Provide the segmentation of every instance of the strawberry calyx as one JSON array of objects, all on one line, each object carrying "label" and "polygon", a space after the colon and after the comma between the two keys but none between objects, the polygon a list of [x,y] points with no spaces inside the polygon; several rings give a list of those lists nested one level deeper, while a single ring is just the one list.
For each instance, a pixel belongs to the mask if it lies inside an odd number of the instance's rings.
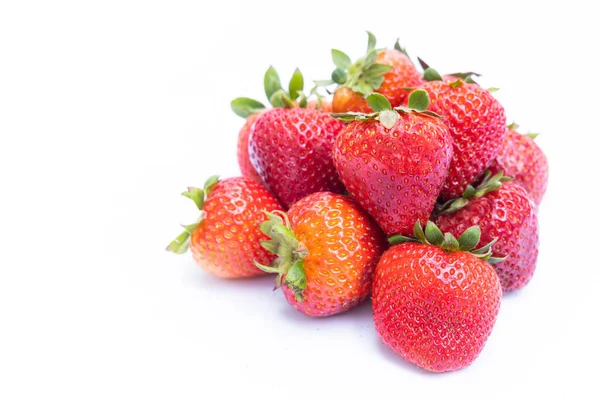
[{"label": "strawberry calyx", "polygon": [[[289,82],[287,91],[282,86],[281,81],[277,72],[271,65],[264,74],[264,88],[267,99],[273,108],[292,108],[296,106],[295,101],[298,101],[299,108],[305,108],[308,103],[307,96],[303,93],[304,87],[304,79],[302,74],[299,69],[295,70]],[[245,97],[241,97],[234,99],[231,103],[231,107],[235,114],[243,118],[245,118],[266,108],[264,104],[256,100]]]},{"label": "strawberry calyx", "polygon": [[357,112],[339,113],[333,113],[329,115],[344,122],[375,120],[379,120],[385,128],[390,129],[395,125],[399,117],[400,113],[406,114],[415,112],[437,118],[442,118],[441,116],[431,111],[427,110],[430,100],[428,93],[422,89],[417,89],[410,94],[408,102],[408,107],[400,106],[392,108],[391,104],[386,97],[378,93],[373,93],[366,97],[368,104],[375,112],[366,114]]},{"label": "strawberry calyx", "polygon": [[[383,83],[385,74],[393,69],[392,65],[377,63],[377,56],[383,49],[376,49],[376,38],[372,33],[367,31],[368,37],[368,43],[366,55],[358,59],[353,63],[349,56],[343,52],[337,49],[332,49],[331,52],[333,62],[336,67],[331,75],[331,80],[317,81],[315,83],[320,86],[327,86],[334,83],[339,85],[339,87],[346,87],[363,96],[367,96],[380,88]],[[401,48],[398,43],[396,47]]]},{"label": "strawberry calyx", "polygon": [[308,254],[308,250],[305,245],[297,240],[291,228],[289,218],[285,212],[277,210],[272,212],[263,211],[268,218],[268,220],[261,223],[259,227],[262,232],[270,238],[270,240],[261,241],[261,246],[271,253],[279,256],[268,266],[263,265],[255,261],[255,265],[263,271],[277,274],[275,281],[275,288],[279,287],[283,284],[290,288],[295,295],[296,301],[303,302],[303,292],[306,287],[306,275],[304,269],[303,261]]},{"label": "strawberry calyx", "polygon": [[192,200],[200,212],[200,215],[194,223],[187,225],[181,225],[185,230],[177,236],[174,240],[170,242],[166,249],[176,254],[184,254],[188,249],[191,235],[205,217],[204,204],[206,200],[219,180],[219,176],[214,175],[210,177],[205,183],[203,188],[188,187],[187,191],[180,194],[183,196]]},{"label": "strawberry calyx", "polygon": [[481,247],[475,248],[479,243],[481,235],[481,230],[479,226],[475,225],[467,229],[460,235],[458,239],[450,233],[444,233],[431,221],[427,221],[424,231],[421,224],[418,220],[414,227],[414,237],[409,237],[401,235],[397,235],[393,236],[388,239],[389,243],[393,245],[410,242],[420,243],[439,247],[449,252],[460,251],[466,252],[489,263],[496,263],[504,260],[505,258],[492,257],[492,246],[499,240],[496,238],[489,243]]},{"label": "strawberry calyx", "polygon": [[[429,81],[442,81],[444,80],[441,74],[420,58],[418,57],[419,64],[420,64],[424,71],[423,76],[424,80]],[[462,80],[467,83],[477,83],[473,80],[473,76],[478,77],[482,75],[475,72],[457,72],[455,73],[446,74],[446,76],[451,76],[457,78],[457,80]]]},{"label": "strawberry calyx", "polygon": [[440,206],[438,210],[438,214],[448,214],[453,213],[467,205],[471,199],[483,197],[489,193],[499,189],[504,182],[512,181],[513,177],[503,176],[503,170],[492,176],[490,171],[486,169],[484,177],[480,184],[475,187],[468,185],[462,195],[458,198],[449,200]]},{"label": "strawberry calyx", "polygon": [[[518,132],[519,126],[516,122],[513,122],[507,126],[507,128],[513,131]],[[535,140],[540,134],[539,132],[527,132],[529,133],[525,133],[524,135],[530,138]]]}]

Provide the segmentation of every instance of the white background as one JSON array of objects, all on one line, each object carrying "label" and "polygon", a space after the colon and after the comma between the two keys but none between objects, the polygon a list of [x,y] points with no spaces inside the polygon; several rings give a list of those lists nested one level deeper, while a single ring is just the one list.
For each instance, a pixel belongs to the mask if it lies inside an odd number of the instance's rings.
[{"label": "white background", "polygon": [[[600,264],[597,253],[597,181],[599,65],[597,57],[598,22],[584,1],[556,2],[351,2],[181,1],[44,1],[6,0],[0,6],[0,399],[170,399],[283,398],[287,399],[402,398],[486,399],[505,398],[597,398]],[[509,121],[517,120],[525,130],[543,132],[538,141],[551,162],[550,186],[541,209],[541,246],[537,274],[528,287],[504,298],[496,327],[479,359],[465,371],[436,375],[415,368],[383,346],[374,331],[369,303],[341,316],[321,320],[304,317],[286,304],[280,292],[272,292],[272,277],[240,282],[224,281],[210,276],[195,266],[190,255],[176,257],[163,248],[180,231],[178,224],[196,218],[192,203],[178,195],[187,185],[201,185],[210,174],[238,175],[235,153],[237,133],[243,121],[229,110],[229,101],[240,95],[262,98],[262,74],[273,63],[286,82],[296,65],[311,79],[327,78],[332,68],[328,49],[338,47],[356,59],[366,48],[366,29],[375,32],[381,45],[391,45],[397,36],[414,56],[419,55],[442,72],[473,70],[485,73],[484,85],[502,88],[496,95],[506,107]]]}]

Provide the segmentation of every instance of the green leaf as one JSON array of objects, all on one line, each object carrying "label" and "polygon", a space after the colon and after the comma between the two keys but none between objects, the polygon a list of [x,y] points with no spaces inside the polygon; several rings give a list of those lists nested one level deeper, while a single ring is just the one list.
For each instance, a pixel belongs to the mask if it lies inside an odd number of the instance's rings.
[{"label": "green leaf", "polygon": [[165,250],[170,251],[176,254],[184,254],[188,250],[190,241],[190,235],[186,230],[180,234],[172,241],[169,244]]},{"label": "green leaf", "polygon": [[336,67],[341,70],[346,70],[350,67],[352,63],[350,57],[340,50],[334,49],[331,50],[332,58],[333,62]]},{"label": "green leaf", "polygon": [[280,89],[273,94],[269,100],[273,107],[278,108],[292,108],[294,107],[294,103],[292,101],[287,95],[283,89]]},{"label": "green leaf", "polygon": [[476,193],[476,189],[471,185],[467,185],[466,189],[465,190],[462,195],[463,198],[470,199],[474,197]]},{"label": "green leaf", "polygon": [[376,38],[371,32],[367,31],[368,37],[368,43],[367,52],[368,52],[375,49],[376,43]]},{"label": "green leaf", "polygon": [[290,80],[289,85],[289,95],[292,100],[296,100],[299,96],[299,92],[303,91],[304,87],[304,83],[303,76],[299,69],[296,69]]},{"label": "green leaf", "polygon": [[440,229],[431,221],[427,221],[425,229],[425,236],[428,242],[436,246],[441,246],[444,241],[444,236]]},{"label": "green leaf", "polygon": [[454,251],[458,250],[459,248],[459,243],[455,237],[450,233],[449,232],[444,235],[444,239],[443,248],[447,250]]},{"label": "green leaf", "polygon": [[480,239],[481,231],[479,225],[474,225],[463,232],[458,239],[459,249],[463,251],[471,251],[478,243]]},{"label": "green leaf", "polygon": [[210,177],[209,177],[205,183],[204,186],[204,191],[207,197],[209,196],[212,191],[214,187],[219,181],[219,177],[218,175],[214,175]]},{"label": "green leaf", "polygon": [[375,112],[386,110],[391,110],[392,108],[391,104],[388,99],[384,96],[378,93],[373,93],[366,97],[368,103]]},{"label": "green leaf", "polygon": [[499,91],[497,90],[501,90],[499,88],[495,87],[490,87],[489,89],[488,87],[488,92],[493,93]]},{"label": "green leaf", "polygon": [[246,118],[251,115],[256,113],[265,108],[265,107],[261,102],[248,98],[241,97],[234,99],[231,103],[231,107],[235,114],[243,118]]},{"label": "green leaf", "polygon": [[284,284],[290,288],[296,296],[296,300],[300,302],[303,301],[302,294],[306,286],[306,276],[303,265],[303,261],[296,261],[286,274]]},{"label": "green leaf", "polygon": [[299,107],[302,108],[306,108],[308,103],[306,95],[305,96],[303,92],[299,92],[300,99],[299,102]]},{"label": "green leaf", "polygon": [[192,200],[195,204],[199,210],[202,210],[204,205],[205,198],[205,194],[204,190],[197,188],[193,187],[189,187],[187,191],[182,193],[183,196]]},{"label": "green leaf", "polygon": [[530,137],[530,138],[535,140],[539,135],[541,133],[528,133],[524,136]]},{"label": "green leaf", "polygon": [[346,72],[343,70],[338,68],[333,71],[332,76],[332,81],[338,84],[344,84],[346,81]]},{"label": "green leaf", "polygon": [[478,249],[474,250],[471,251],[471,253],[478,255],[485,254],[491,251],[492,247],[498,240],[498,238],[494,238],[491,242],[485,245]]},{"label": "green leaf", "polygon": [[502,262],[506,260],[508,256],[503,256],[505,257],[489,257],[486,261],[490,264],[494,264]]},{"label": "green leaf", "polygon": [[408,54],[405,48],[402,47],[399,42],[399,37],[394,44],[394,49],[401,52],[407,56],[408,58]]},{"label": "green leaf", "polygon": [[443,79],[441,75],[435,69],[431,68],[427,68],[424,72],[424,76],[423,76],[426,81],[443,81]]},{"label": "green leaf", "polygon": [[375,63],[370,66],[365,72],[365,76],[368,78],[369,77],[380,77],[393,70],[393,66],[387,64],[383,64]]},{"label": "green leaf", "polygon": [[409,242],[413,242],[417,241],[413,238],[401,235],[395,235],[388,238],[388,243],[389,241],[390,245],[394,245]]},{"label": "green leaf", "polygon": [[418,111],[422,111],[426,110],[429,105],[430,100],[427,91],[419,89],[412,92],[409,97],[408,106],[410,108]]},{"label": "green leaf", "polygon": [[384,81],[384,77],[383,76],[379,76],[377,77],[366,77],[365,80],[366,85],[368,85],[372,90],[376,90],[380,88]]},{"label": "green leaf", "polygon": [[464,198],[465,197],[462,197],[451,200],[444,204],[443,208],[442,209],[442,213],[446,214],[450,214],[455,212],[462,208],[468,204],[468,199]]},{"label": "green leaf", "polygon": [[456,81],[449,83],[449,86],[452,88],[456,88],[460,87],[464,85],[465,81],[461,80],[462,79],[457,79]]},{"label": "green leaf", "polygon": [[420,222],[421,221],[417,220],[414,226],[414,235],[416,239],[420,242],[424,244],[425,244],[429,243],[427,241]]},{"label": "green leaf", "polygon": [[384,110],[379,113],[379,114],[377,118],[385,128],[390,129],[392,129],[396,123],[398,119],[399,115],[397,111],[393,110]]},{"label": "green leaf", "polygon": [[266,72],[264,78],[264,86],[266,97],[270,100],[274,93],[282,89],[280,79],[275,69],[271,66]]},{"label": "green leaf", "polygon": [[363,61],[363,68],[367,70],[370,66],[374,65],[377,58],[377,51],[374,49],[367,53]]},{"label": "green leaf", "polygon": [[507,126],[509,130],[510,129],[516,131],[518,130],[519,126],[516,122],[513,122]]}]

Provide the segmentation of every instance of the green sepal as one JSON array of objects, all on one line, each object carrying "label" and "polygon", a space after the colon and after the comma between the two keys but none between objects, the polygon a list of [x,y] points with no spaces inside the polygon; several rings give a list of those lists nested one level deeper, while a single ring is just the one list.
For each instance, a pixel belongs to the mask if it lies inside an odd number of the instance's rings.
[{"label": "green sepal", "polygon": [[427,240],[419,220],[417,220],[414,226],[414,235],[417,240],[424,244],[430,244]]},{"label": "green sepal", "polygon": [[449,83],[449,86],[453,88],[457,88],[463,86],[465,83],[465,81],[461,79],[457,79],[456,81],[452,82]]},{"label": "green sepal", "polygon": [[496,87],[491,87],[487,89],[489,91],[487,92],[493,93],[499,91],[500,89]]},{"label": "green sepal", "polygon": [[313,83],[314,83],[316,87],[325,87],[331,85],[335,83],[333,80],[329,79],[330,80],[314,80]]},{"label": "green sepal", "polygon": [[473,76],[479,77],[482,75],[481,74],[474,72],[468,71],[470,72],[459,72],[447,74],[447,75],[457,77],[455,78],[460,78],[465,80]]},{"label": "green sepal", "polygon": [[425,237],[430,244],[437,246],[441,246],[444,242],[444,236],[440,229],[431,221],[427,221],[425,229]]},{"label": "green sepal", "polygon": [[524,135],[528,137],[535,140],[540,134],[541,133],[528,133]]},{"label": "green sepal", "polygon": [[515,122],[513,122],[507,126],[508,128],[508,129],[516,131],[519,129],[519,125]]},{"label": "green sepal", "polygon": [[270,266],[265,266],[255,262],[255,265],[262,270],[269,273],[276,273],[275,287],[277,288],[282,282],[294,292],[297,301],[303,301],[302,293],[306,286],[306,277],[303,264],[303,261],[308,254],[308,250],[305,245],[299,242],[292,231],[287,214],[281,211],[275,211],[271,212],[263,211],[268,219],[259,225],[260,230],[271,239],[269,240],[261,241],[261,246],[273,254],[278,256]]},{"label": "green sepal", "polygon": [[397,111],[393,110],[384,110],[380,112],[377,118],[385,128],[390,129],[392,129],[395,125],[399,117],[399,113]]},{"label": "green sepal", "polygon": [[471,253],[475,255],[483,255],[487,253],[490,253],[493,246],[498,240],[498,238],[494,238],[491,242],[475,250],[471,250]]},{"label": "green sepal", "polygon": [[352,64],[352,62],[349,56],[348,55],[341,51],[336,49],[332,49],[331,52],[333,62],[335,66],[339,69],[343,71],[348,69]]},{"label": "green sepal", "polygon": [[398,37],[394,45],[394,49],[401,52],[405,55],[410,58],[405,48],[400,45],[399,39]]},{"label": "green sepal", "polygon": [[434,69],[429,67],[430,68],[425,69],[423,77],[426,81],[430,82],[431,81],[443,81],[442,77],[437,70]]},{"label": "green sepal", "polygon": [[243,118],[245,118],[262,110],[266,107],[260,102],[249,98],[241,97],[234,99],[231,103],[231,107],[235,114]]},{"label": "green sepal", "polygon": [[180,234],[172,241],[169,244],[166,248],[167,251],[170,251],[176,254],[184,254],[188,250],[190,241],[190,233],[185,231]]},{"label": "green sepal", "polygon": [[205,197],[205,191],[201,189],[193,187],[189,187],[187,191],[181,193],[181,195],[192,200],[195,204],[198,209],[198,210],[202,210],[204,205]]},{"label": "green sepal", "polygon": [[419,241],[414,238],[401,235],[394,235],[390,237],[389,236],[388,241],[390,245],[394,245],[403,243],[412,242],[417,242]]},{"label": "green sepal", "polygon": [[460,245],[457,239],[451,233],[447,232],[444,236],[444,242],[442,248],[443,248],[449,251],[458,251],[460,247]]},{"label": "green sepal", "polygon": [[[308,104],[308,100],[306,96],[303,92],[299,92],[299,97],[300,99],[298,104],[300,108],[306,108]],[[318,107],[320,110],[321,102],[320,96],[317,96],[318,106]]]},{"label": "green sepal", "polygon": [[294,103],[287,93],[282,89],[280,89],[271,96],[269,100],[273,107],[278,108],[294,108]]},{"label": "green sepal", "polygon": [[486,261],[490,264],[494,264],[502,262],[506,260],[508,256],[503,256],[505,257],[488,257]]},{"label": "green sepal", "polygon": [[264,88],[267,99],[271,99],[275,92],[282,90],[281,82],[279,76],[274,68],[271,65],[267,70],[264,76]]},{"label": "green sepal", "polygon": [[219,181],[219,177],[218,175],[214,175],[210,177],[209,177],[205,183],[204,186],[204,191],[207,198],[211,193],[215,186]]},{"label": "green sepal", "polygon": [[368,53],[373,50],[375,50],[376,44],[376,38],[371,32],[367,31],[368,37],[367,53]]},{"label": "green sepal", "polygon": [[417,89],[410,94],[408,101],[408,107],[414,110],[420,111],[424,111],[428,108],[430,101],[429,95],[426,90],[421,89]]},{"label": "green sepal", "polygon": [[295,100],[299,97],[299,93],[303,91],[304,87],[304,79],[302,74],[299,69],[296,69],[293,74],[290,80],[289,85],[289,96],[291,100]]},{"label": "green sepal", "polygon": [[468,185],[461,197],[447,201],[438,208],[438,214],[450,214],[455,212],[466,206],[469,202],[469,200],[476,198],[480,198],[500,188],[504,182],[512,181],[513,178],[503,175],[503,170],[492,176],[490,170],[485,170],[484,177],[480,184],[476,187]]},{"label": "green sepal", "polygon": [[458,244],[460,250],[468,252],[475,248],[475,246],[480,242],[481,231],[480,226],[476,225],[469,228],[462,233],[458,239]]},{"label": "green sepal", "polygon": [[345,83],[347,78],[347,75],[345,71],[341,69],[337,68],[332,73],[331,78],[334,83],[340,84],[340,85]]},{"label": "green sepal", "polygon": [[366,99],[369,105],[373,110],[373,111],[377,112],[385,110],[392,110],[392,106],[388,99],[384,96],[378,93],[373,93],[366,97]]}]

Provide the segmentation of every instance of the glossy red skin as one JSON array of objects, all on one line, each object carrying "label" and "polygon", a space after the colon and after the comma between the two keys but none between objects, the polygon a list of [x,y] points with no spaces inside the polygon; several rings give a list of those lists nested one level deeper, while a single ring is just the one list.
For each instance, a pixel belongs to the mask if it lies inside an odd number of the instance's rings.
[{"label": "glossy red skin", "polygon": [[[385,96],[389,100],[393,107],[400,106],[411,92],[404,88],[417,87],[424,83],[423,78],[410,59],[403,53],[394,49],[386,49],[378,53],[376,62],[382,64],[390,65],[394,68],[384,75],[384,80],[380,88],[375,91]],[[332,106],[334,112],[340,113],[352,111],[357,112],[369,113],[373,111],[364,98],[360,95],[345,87],[340,87],[334,94]]]},{"label": "glossy red skin", "polygon": [[250,162],[248,151],[248,142],[251,130],[255,122],[261,113],[261,112],[248,116],[238,135],[237,156],[239,166],[242,176],[250,178],[262,184],[262,180]]},{"label": "glossy red skin", "polygon": [[244,278],[266,274],[254,265],[255,260],[264,265],[269,265],[276,257],[260,246],[260,241],[270,239],[259,230],[258,225],[267,219],[262,210],[283,210],[281,204],[263,187],[250,178],[242,177],[224,179],[216,185],[206,200],[203,209],[205,217],[191,235],[190,249],[195,260],[200,267],[212,274],[224,278]]},{"label": "glossy red skin", "polygon": [[360,208],[354,200],[348,197],[327,192],[320,192],[309,195],[293,205],[288,213],[292,229],[297,239],[307,247],[309,253],[304,262],[307,283],[303,294],[304,298],[303,302],[296,301],[294,294],[286,285],[281,286],[287,301],[300,311],[309,316],[327,316],[346,311],[364,301],[370,294],[374,269],[380,256],[387,247],[387,240],[382,231],[366,212]]},{"label": "glossy red skin", "polygon": [[539,235],[536,207],[525,190],[521,187],[511,182],[502,183],[501,188],[482,197],[470,200],[466,206],[451,214],[442,214],[437,217],[436,223],[443,232],[449,232],[457,236],[472,225],[479,225],[481,229],[480,243],[487,244],[498,236],[498,241],[493,247],[493,257],[500,257],[508,256],[506,260],[493,265],[499,277],[504,293],[524,287],[530,281],[535,271],[538,253]]},{"label": "glossy red skin", "polygon": [[332,158],[332,147],[335,139],[345,124],[317,110],[295,109],[273,109],[265,112],[256,122],[249,137],[249,149],[250,161],[266,185],[278,198],[285,207],[289,207],[295,202],[311,193],[322,191],[329,191],[340,194],[345,190],[336,173]]},{"label": "glossy red skin", "polygon": [[504,171],[504,175],[509,176],[514,178],[513,182],[518,184],[523,187],[538,206],[541,202],[545,193],[548,181],[549,169],[547,158],[532,138],[507,128],[507,137],[498,155],[489,168],[494,174],[500,171]]},{"label": "glossy red skin", "polygon": [[444,116],[454,142],[454,148],[453,157],[445,184],[440,194],[441,200],[447,200],[461,196],[468,185],[473,183],[486,169],[497,156],[506,137],[506,119],[503,107],[488,91],[475,84],[466,83],[456,88],[451,87],[449,82],[432,81],[426,83],[421,87],[429,93],[430,99],[429,110]]},{"label": "glossy red skin", "polygon": [[347,125],[337,138],[334,147],[334,161],[339,174],[348,191],[359,203],[378,223],[387,235],[402,234],[411,236],[417,219],[424,225],[430,216],[442,185],[446,178],[447,171],[452,155],[452,140],[448,131],[441,119],[414,113],[402,114],[392,129],[387,129],[377,120],[355,121]]},{"label": "glossy red skin", "polygon": [[392,247],[383,254],[376,268],[373,286],[373,311],[376,330],[386,344],[408,361],[424,369],[435,372],[451,371],[463,368],[471,364],[481,352],[495,324],[501,302],[501,287],[497,276],[489,264],[465,252],[448,252],[438,247],[416,243],[405,243]]}]

